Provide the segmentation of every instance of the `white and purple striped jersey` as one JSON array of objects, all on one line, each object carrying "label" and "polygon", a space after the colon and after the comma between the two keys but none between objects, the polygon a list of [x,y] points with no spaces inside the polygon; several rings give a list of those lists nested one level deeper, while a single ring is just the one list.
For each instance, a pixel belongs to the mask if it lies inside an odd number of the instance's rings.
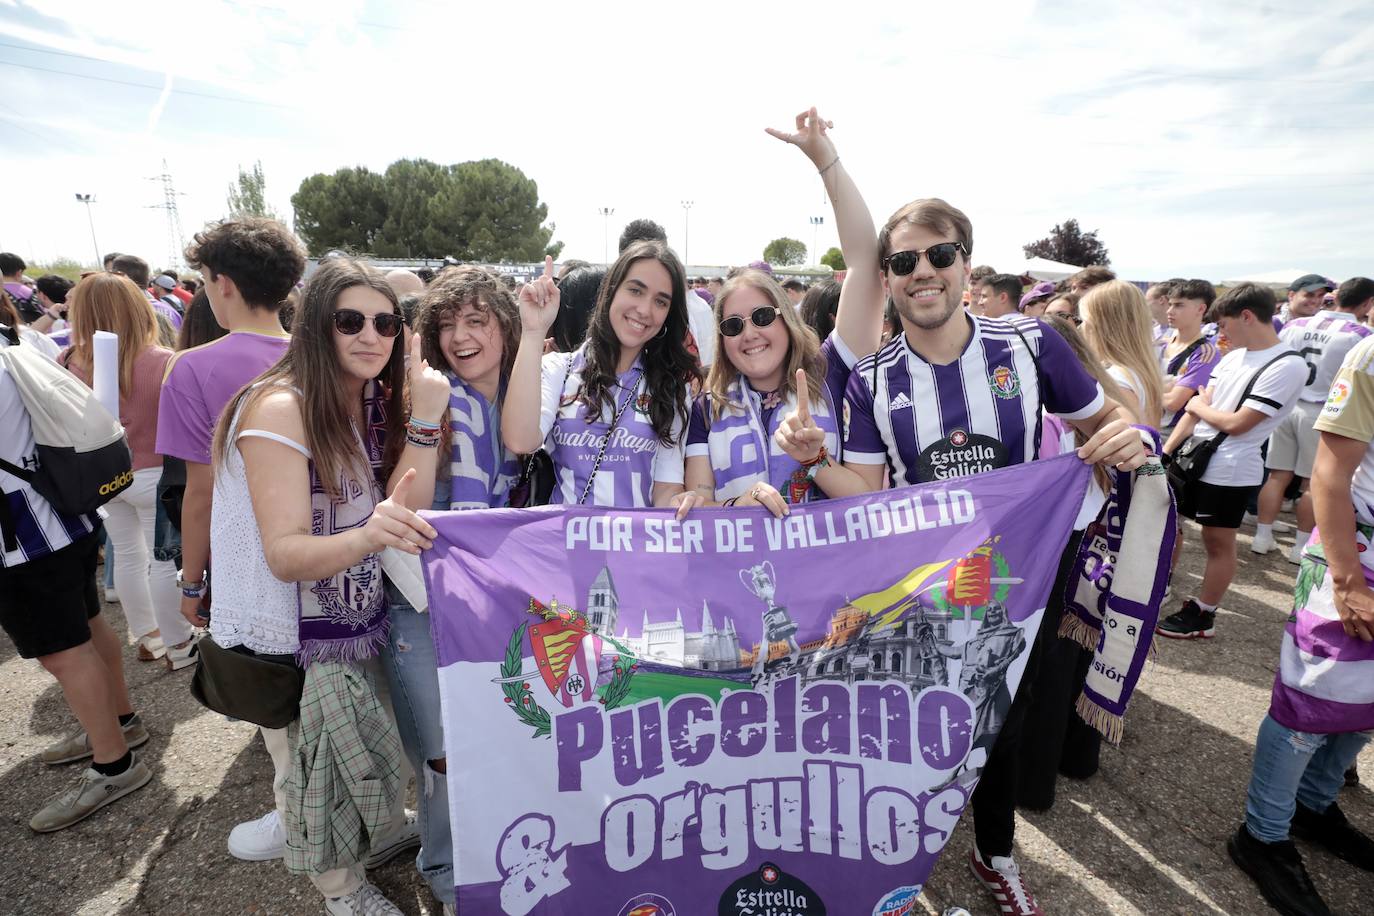
[{"label": "white and purple striped jersey", "polygon": [[[59,550],[92,532],[99,521],[97,515],[71,516],[58,512],[26,482],[0,470],[0,498],[6,502],[0,509],[0,529],[4,529],[0,545],[0,566],[11,568]],[[36,467],[36,448],[28,412],[13,379],[4,368],[0,368],[0,430],[7,431],[0,439],[0,458],[20,467]],[[0,346],[8,345],[8,341],[0,336]]]},{"label": "white and purple striped jersey", "polygon": [[1307,364],[1309,371],[1306,384],[1299,396],[1299,400],[1311,403],[1324,403],[1333,380],[1345,357],[1360,341],[1374,332],[1356,321],[1352,314],[1325,309],[1310,317],[1298,318],[1288,322],[1280,333],[1280,340],[1300,355]]},{"label": "white and purple striped jersey", "polygon": [[1106,400],[1103,392],[1060,336],[1037,319],[1018,316],[990,319],[968,315],[973,331],[960,359],[945,365],[931,365],[908,346],[904,333],[856,365],[846,390],[844,461],[862,464],[888,464],[893,486],[962,477],[1033,460],[1036,456],[1036,421],[1042,406],[1065,420],[1081,420],[1100,412]]}]

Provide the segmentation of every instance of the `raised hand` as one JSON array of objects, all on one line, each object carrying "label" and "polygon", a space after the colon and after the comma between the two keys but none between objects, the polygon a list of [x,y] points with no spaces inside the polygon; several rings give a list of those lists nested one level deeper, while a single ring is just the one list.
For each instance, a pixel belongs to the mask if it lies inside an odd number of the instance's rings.
[{"label": "raised hand", "polygon": [[518,301],[523,335],[528,336],[538,335],[541,339],[546,337],[558,313],[560,301],[560,292],[553,278],[553,258],[546,255],[543,274],[520,290]]},{"label": "raised hand", "polygon": [[786,454],[801,463],[811,462],[816,459],[825,440],[825,433],[813,420],[809,407],[809,388],[805,372],[799,368],[796,373],[797,408],[784,418],[775,434],[774,440]]},{"label": "raised hand", "polygon": [[833,122],[820,119],[815,106],[797,115],[795,121],[796,130],[791,133],[773,128],[764,128],[769,135],[788,143],[798,146],[819,169],[824,168],[837,158],[835,146],[826,132],[833,127]]},{"label": "raised hand", "polygon": [[429,422],[442,422],[450,397],[450,382],[443,373],[432,367],[423,359],[420,334],[413,334],[410,341],[408,378],[410,392],[411,416]]},{"label": "raised hand", "polygon": [[406,506],[410,488],[416,476],[415,468],[407,470],[395,487],[390,497],[378,504],[372,515],[359,531],[369,553],[378,553],[386,547],[394,547],[408,553],[418,555],[422,549],[428,549],[437,533],[432,527]]}]

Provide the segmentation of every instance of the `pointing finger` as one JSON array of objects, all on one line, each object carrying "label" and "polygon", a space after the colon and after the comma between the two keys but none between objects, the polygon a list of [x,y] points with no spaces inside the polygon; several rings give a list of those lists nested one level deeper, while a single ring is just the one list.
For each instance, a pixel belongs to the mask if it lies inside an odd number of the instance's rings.
[{"label": "pointing finger", "polygon": [[810,412],[808,383],[805,371],[799,368],[795,375],[798,406],[798,417],[804,425],[810,425],[812,421]]},{"label": "pointing finger", "polygon": [[542,276],[547,279],[551,279],[553,275],[553,257],[546,254],[544,264],[544,270]]}]

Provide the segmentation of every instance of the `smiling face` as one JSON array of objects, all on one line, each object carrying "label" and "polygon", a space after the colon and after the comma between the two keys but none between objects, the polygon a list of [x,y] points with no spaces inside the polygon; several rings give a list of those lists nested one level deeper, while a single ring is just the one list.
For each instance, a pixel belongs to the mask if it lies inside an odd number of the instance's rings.
[{"label": "smiling face", "polygon": [[1323,286],[1312,289],[1298,291],[1289,293],[1288,308],[1291,317],[1312,317],[1322,306],[1323,299],[1327,291]]},{"label": "smiling face", "polygon": [[719,345],[737,371],[748,379],[754,390],[768,392],[781,387],[790,341],[783,315],[777,315],[771,324],[763,328],[757,327],[749,317],[759,308],[772,309],[777,307],[772,298],[758,288],[746,285],[737,289],[728,296],[720,311],[720,321],[734,316],[744,320],[744,331],[733,337],[718,335]]},{"label": "smiling face", "polygon": [[378,334],[371,316],[396,313],[394,306],[382,293],[365,286],[353,286],[344,290],[335,301],[335,310],[353,309],[369,317],[358,335],[346,335],[335,329],[334,340],[340,368],[345,375],[355,381],[364,382],[382,374],[400,337],[387,338]]},{"label": "smiling face", "polygon": [[490,310],[475,303],[469,303],[445,312],[438,322],[439,348],[450,369],[458,378],[482,391],[497,390],[504,356],[504,343],[499,323]]},{"label": "smiling face", "polygon": [[641,258],[630,266],[623,281],[612,296],[608,311],[609,322],[622,348],[622,359],[633,359],[660,331],[668,317],[673,295],[672,277],[666,267],[653,258]]},{"label": "smiling face", "polygon": [[[922,254],[916,267],[910,275],[898,276],[889,268],[883,272],[884,289],[890,296],[899,315],[908,323],[924,330],[933,330],[946,324],[961,307],[963,292],[972,270],[961,250],[949,267],[938,270],[932,267],[927,256]],[[924,250],[941,243],[958,241],[955,237],[923,226],[903,222],[891,232],[887,254],[910,250]]]}]

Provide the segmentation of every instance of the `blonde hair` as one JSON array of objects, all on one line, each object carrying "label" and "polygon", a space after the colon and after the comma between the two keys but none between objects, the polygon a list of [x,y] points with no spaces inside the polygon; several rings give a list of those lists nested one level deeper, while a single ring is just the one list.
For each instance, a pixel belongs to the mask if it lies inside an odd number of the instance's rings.
[{"label": "blonde hair", "polygon": [[[705,387],[712,400],[712,420],[720,419],[727,406],[742,412],[745,405],[730,402],[728,387],[739,377],[739,373],[726,354],[723,335],[719,329],[725,304],[731,295],[743,288],[751,288],[762,292],[778,311],[778,316],[788,333],[789,343],[780,390],[792,395],[796,390],[795,374],[798,368],[805,371],[813,410],[817,400],[825,397],[823,360],[820,354],[820,343],[814,331],[805,325],[783,290],[772,277],[760,270],[746,269],[737,273],[728,280],[715,300],[714,309],[716,341],[716,357],[708,373]],[[833,416],[835,405],[827,404],[827,408]]]},{"label": "blonde hair", "polygon": [[[1084,335],[1096,354],[1107,363],[1127,369],[1137,377],[1146,390],[1136,393],[1143,402],[1145,415],[1136,419],[1147,425],[1158,426],[1163,414],[1163,381],[1153,343],[1151,314],[1144,296],[1136,286],[1125,281],[1113,280],[1095,286],[1085,294],[1079,305]],[[1123,405],[1134,414],[1138,405]]]},{"label": "blonde hair", "polygon": [[146,349],[159,344],[159,330],[152,304],[133,281],[124,276],[111,273],[95,273],[81,280],[68,295],[69,319],[72,331],[70,360],[87,371],[93,371],[93,337],[96,330],[118,334],[118,355],[121,394],[128,395],[132,387],[133,369],[137,357]]}]

